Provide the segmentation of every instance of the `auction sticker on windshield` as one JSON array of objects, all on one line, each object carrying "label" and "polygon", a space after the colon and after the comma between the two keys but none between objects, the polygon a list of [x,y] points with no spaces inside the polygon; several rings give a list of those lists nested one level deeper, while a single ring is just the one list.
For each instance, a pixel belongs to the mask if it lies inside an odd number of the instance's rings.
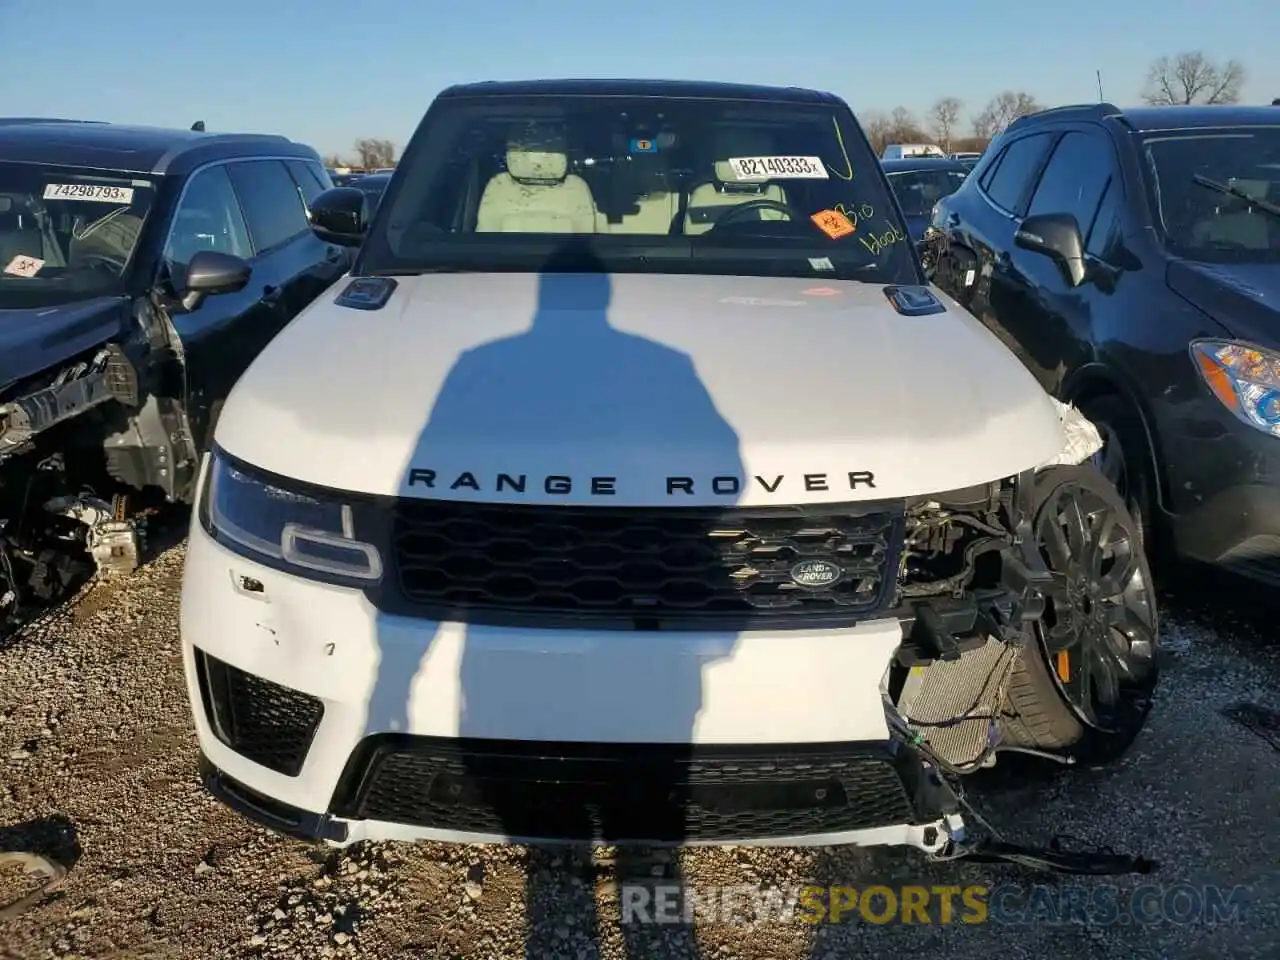
[{"label": "auction sticker on windshield", "polygon": [[128,204],[133,201],[134,188],[99,184],[68,184],[52,183],[45,186],[43,199],[73,200],[119,204]]},{"label": "auction sticker on windshield", "polygon": [[17,255],[4,268],[3,272],[9,275],[26,278],[34,277],[45,264],[45,260],[22,255]]},{"label": "auction sticker on windshield", "polygon": [[800,179],[828,179],[828,174],[821,158],[809,156],[763,156],[729,158],[728,162],[737,180]]}]

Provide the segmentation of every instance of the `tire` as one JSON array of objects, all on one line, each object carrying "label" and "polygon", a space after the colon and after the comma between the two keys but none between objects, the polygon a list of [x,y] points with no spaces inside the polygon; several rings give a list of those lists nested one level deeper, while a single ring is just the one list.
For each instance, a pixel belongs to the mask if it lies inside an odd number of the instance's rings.
[{"label": "tire", "polygon": [[1134,519],[1138,521],[1144,545],[1150,555],[1155,545],[1153,528],[1155,479],[1147,454],[1146,432],[1142,420],[1132,405],[1117,394],[1107,393],[1088,398],[1079,405],[1080,412],[1097,426],[1104,441],[1104,447],[1093,459],[1094,466],[1115,485]]},{"label": "tire", "polygon": [[[1012,715],[1001,724],[1005,744],[1069,757],[1077,762],[1098,765],[1112,762],[1126,752],[1146,723],[1158,678],[1158,612],[1150,568],[1142,548],[1136,543],[1137,524],[1111,484],[1093,465],[1051,467],[1037,476],[1032,501],[1036,543],[1056,582],[1046,592],[1046,615],[1031,627],[1011,673],[1006,706]],[[1084,520],[1082,529],[1093,533],[1079,539],[1050,533],[1064,514]],[[1113,703],[1096,703],[1093,688],[1107,674],[1115,681]],[[1087,561],[1105,529],[1109,531],[1095,567]],[[1058,650],[1065,652],[1066,682],[1059,677]],[[1107,617],[1121,617],[1122,627],[1109,627]]]}]

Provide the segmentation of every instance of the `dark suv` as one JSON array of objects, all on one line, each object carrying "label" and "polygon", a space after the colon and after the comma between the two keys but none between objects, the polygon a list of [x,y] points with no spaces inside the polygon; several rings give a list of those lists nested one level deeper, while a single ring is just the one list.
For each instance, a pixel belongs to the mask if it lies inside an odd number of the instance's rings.
[{"label": "dark suv", "polygon": [[1104,103],[1053,109],[1016,120],[992,145],[963,186],[934,208],[936,282],[1003,338],[1054,395],[1075,403],[1100,427],[1106,442],[1098,461],[1142,519],[1147,535],[1183,556],[1228,567],[1257,579],[1280,583],[1280,159],[1280,111],[1273,107],[1170,107],[1123,110]]},{"label": "dark suv", "polygon": [[345,272],[352,256],[347,249],[320,241],[309,228],[308,202],[332,184],[314,149],[279,136],[139,128],[93,122],[0,118],[0,629],[27,599],[48,598],[80,558],[117,571],[137,561],[137,538],[128,501],[107,491],[152,491],[169,502],[190,500],[200,453],[206,448],[221,405],[239,376],[280,329]]}]

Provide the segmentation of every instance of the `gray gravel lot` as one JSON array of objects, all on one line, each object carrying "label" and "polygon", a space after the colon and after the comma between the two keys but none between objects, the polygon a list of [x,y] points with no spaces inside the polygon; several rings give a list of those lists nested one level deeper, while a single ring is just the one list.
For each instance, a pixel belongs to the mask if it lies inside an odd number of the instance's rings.
[{"label": "gray gravel lot", "polygon": [[[992,866],[927,864],[916,855],[884,852],[721,849],[679,853],[678,862],[611,851],[572,855],[518,848],[383,844],[338,852],[279,839],[247,823],[204,796],[195,778],[195,752],[178,655],[177,610],[182,554],[179,546],[122,583],[91,588],[74,604],[0,650],[0,850],[35,848],[73,865],[59,890],[14,920],[0,921],[0,957],[510,957],[569,957],[839,958],[862,955],[909,956],[944,948],[947,958],[1032,957],[1280,957],[1280,841],[1280,755],[1274,745],[1219,713],[1239,700],[1279,709],[1280,645],[1272,642],[1276,601],[1267,593],[1209,580],[1166,601],[1164,686],[1149,729],[1118,768],[1075,772],[1035,786],[994,777],[975,791],[975,802],[1011,838],[1034,842],[1059,832],[1156,858],[1163,868],[1153,877],[1057,880]],[[678,871],[687,883],[733,885],[1007,884],[1116,885],[1121,896],[1146,883],[1247,886],[1249,903],[1242,922],[1133,924],[845,924],[814,927],[797,919],[748,925],[696,919],[692,926],[619,924],[618,880],[640,877],[653,884]],[[6,876],[0,900],[13,896],[15,878]]]}]

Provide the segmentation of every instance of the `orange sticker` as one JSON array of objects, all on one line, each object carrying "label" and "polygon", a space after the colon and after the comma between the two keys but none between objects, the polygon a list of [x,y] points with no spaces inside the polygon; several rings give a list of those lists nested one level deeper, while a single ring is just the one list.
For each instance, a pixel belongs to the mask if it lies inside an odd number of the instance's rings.
[{"label": "orange sticker", "polygon": [[828,287],[816,287],[806,289],[802,291],[804,295],[822,297],[839,295],[840,291],[834,288]]},{"label": "orange sticker", "polygon": [[832,209],[826,209],[811,216],[811,220],[825,233],[834,240],[854,233],[856,228],[849,218],[839,211]]}]

